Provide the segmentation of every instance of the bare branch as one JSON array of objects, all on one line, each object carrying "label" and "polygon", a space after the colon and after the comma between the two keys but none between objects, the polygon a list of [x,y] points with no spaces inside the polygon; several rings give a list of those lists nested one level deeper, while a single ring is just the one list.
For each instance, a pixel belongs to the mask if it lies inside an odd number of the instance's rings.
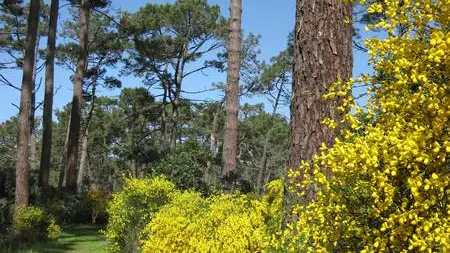
[{"label": "bare branch", "polygon": [[183,75],[183,79],[184,78],[192,74],[206,69],[212,67],[208,65],[206,65],[202,67],[191,71]]},{"label": "bare branch", "polygon": [[19,111],[20,109],[20,107],[13,103],[11,103],[11,105],[18,109]]},{"label": "bare branch", "polygon": [[115,21],[115,19],[111,17],[107,14],[101,11],[96,8],[93,8],[94,11],[104,16],[114,23],[115,24],[121,28],[125,28],[124,29],[126,28],[122,26],[119,22]]},{"label": "bare branch", "polygon": [[367,52],[369,51],[365,48],[365,47],[361,45],[357,42],[354,40],[353,41],[353,47],[356,49],[366,53]]},{"label": "bare branch", "polygon": [[34,92],[35,94],[38,90],[39,91],[40,88],[42,84],[42,77],[41,77],[37,87],[35,87]]},{"label": "bare branch", "polygon": [[15,89],[19,91],[21,91],[21,88],[18,87],[14,85],[1,74],[0,75],[0,82],[3,83],[3,84]]},{"label": "bare branch", "polygon": [[189,94],[198,94],[202,93],[207,92],[218,90],[217,88],[209,88],[211,89],[207,89],[199,91],[187,91],[181,90],[182,93]]}]

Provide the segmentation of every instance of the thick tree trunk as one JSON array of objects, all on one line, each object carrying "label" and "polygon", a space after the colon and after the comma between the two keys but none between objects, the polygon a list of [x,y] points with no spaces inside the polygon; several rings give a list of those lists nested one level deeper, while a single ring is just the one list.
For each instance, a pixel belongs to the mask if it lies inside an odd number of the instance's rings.
[{"label": "thick tree trunk", "polygon": [[77,171],[78,153],[80,134],[81,116],[82,94],[82,89],[87,62],[88,48],[88,37],[89,11],[88,0],[82,0],[80,8],[80,46],[74,84],[74,91],[72,103],[70,127],[67,158],[67,173],[66,188],[69,193],[76,193],[77,183]]},{"label": "thick tree trunk", "polygon": [[344,20],[351,20],[352,14],[352,8],[351,3],[346,3],[341,0],[331,0],[327,1],[315,0],[308,1],[297,0],[296,25],[295,29],[293,79],[291,110],[291,129],[290,168],[297,170],[301,160],[312,162],[312,158],[324,141],[328,146],[333,142],[336,132],[327,128],[320,123],[325,116],[336,119],[342,117],[335,108],[336,101],[325,101],[322,97],[328,90],[331,85],[340,79],[345,80],[350,78],[352,74],[352,24],[346,24]]},{"label": "thick tree trunk", "polygon": [[40,1],[38,0],[31,0],[28,21],[26,40],[26,45],[24,59],[22,84],[21,89],[21,93],[20,108],[18,122],[18,140],[17,151],[16,176],[15,203],[17,207],[28,204],[29,194],[28,180],[29,170],[29,150],[30,128],[30,121],[29,121],[32,104],[31,104],[33,88],[33,72],[35,59],[35,47],[36,43],[39,17]]},{"label": "thick tree trunk", "polygon": [[221,178],[224,188],[228,190],[233,190],[237,175],[236,169],[237,165],[237,126],[239,107],[239,83],[240,75],[241,53],[241,26],[242,4],[242,0],[230,0],[230,29],[228,51],[228,68],[227,75],[226,98],[226,116],[224,132],[223,159],[222,157],[223,166],[221,176]]},{"label": "thick tree trunk", "polygon": [[54,63],[56,47],[56,39],[58,15],[59,4],[59,0],[52,0],[51,3],[50,17],[48,33],[47,44],[46,59],[45,66],[46,70],[45,75],[45,90],[43,110],[43,127],[42,148],[40,166],[39,186],[41,187],[43,192],[46,192],[48,188],[49,173],[51,160],[52,138],[52,124],[53,126],[52,117],[53,103],[54,81]]}]

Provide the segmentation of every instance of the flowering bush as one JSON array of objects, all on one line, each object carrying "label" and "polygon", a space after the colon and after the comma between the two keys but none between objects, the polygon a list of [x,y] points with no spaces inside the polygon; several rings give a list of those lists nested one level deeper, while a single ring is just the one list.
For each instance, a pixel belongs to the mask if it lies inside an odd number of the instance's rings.
[{"label": "flowering bush", "polygon": [[110,199],[110,194],[104,191],[100,190],[91,190],[88,194],[89,205],[91,208],[91,221],[92,225],[97,223],[97,218],[106,216],[106,208],[107,204]]},{"label": "flowering bush", "polygon": [[148,253],[152,252],[219,252],[228,253],[240,252],[244,253],[265,252],[269,248],[270,236],[263,216],[264,206],[261,202],[254,200],[242,195],[220,195],[205,199],[195,192],[184,192],[176,196],[171,203],[163,207],[154,217],[145,229],[147,237],[144,241],[143,251]]},{"label": "flowering bush", "polygon": [[116,252],[168,252],[266,252],[275,245],[279,245],[278,240],[281,234],[279,232],[281,227],[284,186],[282,180],[273,181],[267,185],[267,194],[263,199],[259,199],[244,195],[219,195],[208,197],[202,197],[201,193],[190,191],[183,192],[176,190],[174,184],[161,177],[151,179],[125,179],[125,185],[123,189],[114,195],[108,206],[109,222],[105,234],[111,245],[109,251]]},{"label": "flowering bush", "polygon": [[176,191],[174,184],[161,177],[150,179],[125,179],[125,184],[122,190],[114,194],[107,208],[109,220],[105,235],[111,245],[109,250],[112,252],[136,252],[140,245],[139,240],[142,230],[152,217],[160,208],[171,200]]},{"label": "flowering bush", "polygon": [[383,29],[389,36],[384,39],[374,38],[366,41],[376,74],[370,77],[366,76],[358,80],[369,85],[370,100],[365,108],[357,107],[352,97],[347,96],[356,80],[336,84],[326,98],[343,97],[343,104],[339,109],[347,113],[342,122],[334,122],[325,118],[324,123],[331,127],[343,123],[351,128],[342,132],[342,137],[336,139],[332,147],[323,147],[315,157],[313,164],[303,163],[299,171],[291,171],[290,176],[296,178],[302,169],[306,174],[305,180],[295,185],[300,196],[312,189],[316,198],[307,205],[298,205],[292,213],[299,218],[289,226],[291,231],[289,250],[295,252],[450,252],[450,180],[448,156],[450,152],[449,119],[450,113],[450,55],[446,52],[450,51],[450,1],[408,0],[377,1],[369,7],[369,12],[382,14],[381,21],[367,28]]},{"label": "flowering bush", "polygon": [[58,238],[61,233],[61,229],[56,223],[54,218],[50,217],[41,209],[36,207],[30,206],[20,206],[16,211],[14,215],[13,222],[13,227],[15,232],[19,239],[29,241],[36,241],[49,239],[53,240]]}]

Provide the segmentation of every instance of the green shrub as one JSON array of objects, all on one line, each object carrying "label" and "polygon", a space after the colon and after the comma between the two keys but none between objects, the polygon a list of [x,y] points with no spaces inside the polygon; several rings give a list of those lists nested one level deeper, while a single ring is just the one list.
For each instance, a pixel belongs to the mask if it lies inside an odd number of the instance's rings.
[{"label": "green shrub", "polygon": [[29,206],[23,206],[17,208],[16,212],[13,218],[13,227],[16,235],[20,240],[29,241],[40,241],[50,239],[56,239],[60,235],[61,231],[59,227],[56,223],[55,219],[47,215],[44,210],[37,207]]},{"label": "green shrub", "polygon": [[99,223],[103,224],[107,222],[106,205],[111,196],[103,190],[94,190],[93,191],[85,192],[74,195],[54,196],[48,196],[50,197],[38,201],[40,207],[44,209],[55,218],[58,222],[71,223]]},{"label": "green shrub", "polygon": [[109,203],[107,209],[109,220],[105,235],[110,243],[109,251],[113,252],[138,252],[139,244],[139,239],[146,224],[148,224],[152,216],[164,205],[171,201],[173,194],[176,192],[175,185],[162,177],[158,177],[151,179],[125,179],[125,184],[123,189],[113,195],[112,199]]},{"label": "green shrub", "polygon": [[63,202],[63,208],[65,209],[64,216],[64,221],[70,223],[85,223],[90,222],[91,218],[91,207],[90,202],[89,195],[85,193],[74,195],[68,195],[64,197]]},{"label": "green shrub", "polygon": [[61,228],[57,225],[55,219],[50,219],[50,223],[48,227],[47,226],[48,239],[52,240],[56,240],[61,234],[62,232]]}]

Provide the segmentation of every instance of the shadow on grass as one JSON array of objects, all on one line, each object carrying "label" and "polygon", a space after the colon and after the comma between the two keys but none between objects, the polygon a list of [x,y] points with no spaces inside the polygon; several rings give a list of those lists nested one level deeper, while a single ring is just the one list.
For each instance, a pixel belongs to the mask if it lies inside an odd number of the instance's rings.
[{"label": "shadow on grass", "polygon": [[15,252],[20,253],[63,253],[67,252],[90,253],[102,252],[103,249],[106,245],[105,238],[101,235],[100,231],[103,227],[99,226],[87,225],[73,225],[69,226],[65,226],[62,228],[63,232],[59,239],[52,242],[38,243],[26,246]]}]

